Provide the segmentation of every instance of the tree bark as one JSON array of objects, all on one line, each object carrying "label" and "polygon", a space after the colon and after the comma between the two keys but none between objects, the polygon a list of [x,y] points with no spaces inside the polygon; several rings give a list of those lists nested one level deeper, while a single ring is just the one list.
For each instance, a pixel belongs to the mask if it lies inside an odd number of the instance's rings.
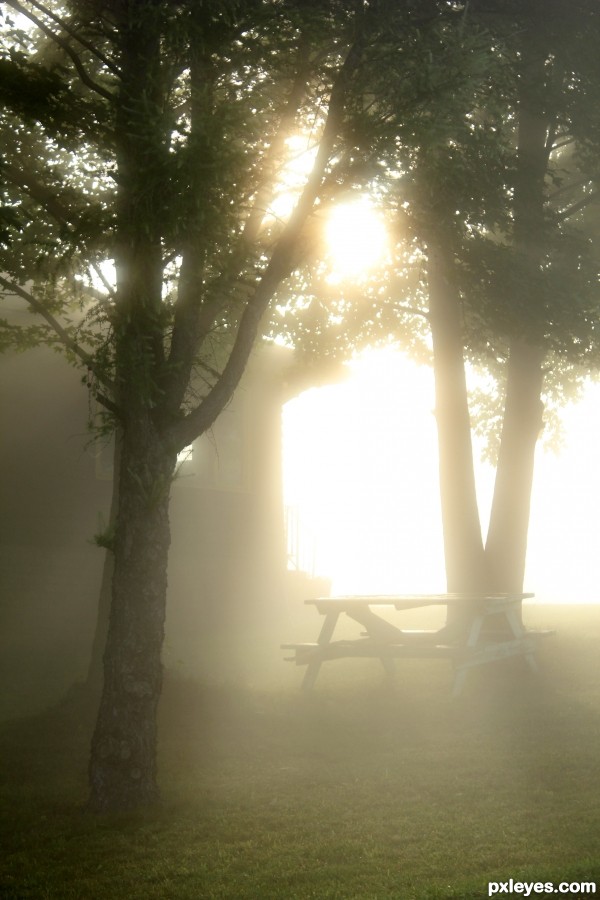
[{"label": "tree bark", "polygon": [[[103,676],[103,652],[107,639],[112,593],[112,585],[114,570],[114,546],[105,548],[105,552],[96,620],[89,667],[85,685],[86,690],[93,696],[99,695],[102,688]],[[113,468],[113,482],[111,500],[108,522],[108,533],[114,543],[114,533],[116,522],[119,492],[118,493],[121,450],[121,436],[118,427],[114,435]]]},{"label": "tree bark", "polygon": [[543,346],[544,310],[539,271],[544,257],[545,235],[544,207],[545,201],[545,177],[547,168],[549,119],[545,94],[545,70],[546,54],[534,35],[525,33],[523,43],[519,97],[517,164],[514,200],[514,247],[521,261],[520,307],[525,317],[521,334],[513,335],[510,345],[502,436],[485,553],[490,577],[490,586],[494,591],[523,592],[536,443],[543,426],[543,404],[541,398],[545,352]]},{"label": "tree bark", "polygon": [[157,707],[162,687],[161,649],[163,644],[170,534],[168,513],[171,481],[178,451],[157,423],[156,409],[164,357],[163,329],[161,221],[164,199],[164,82],[161,64],[161,12],[158,4],[135,2],[115,4],[121,55],[121,81],[115,103],[115,142],[118,176],[116,244],[117,298],[115,317],[115,380],[121,419],[121,439],[111,604],[104,658],[104,681],[89,763],[90,810],[103,811],[139,808],[157,801],[156,758]]},{"label": "tree bark", "polygon": [[447,586],[448,592],[468,592],[482,590],[485,584],[485,558],[476,493],[470,420],[463,352],[464,342],[462,330],[460,298],[449,274],[449,262],[443,250],[430,238],[428,245],[429,315],[433,345],[436,410],[439,456],[439,476]]},{"label": "tree bark", "polygon": [[523,591],[534,467],[535,450],[539,434],[543,426],[543,405],[540,397],[543,379],[542,366],[544,351],[525,342],[516,340],[512,344],[508,368],[508,377],[502,434],[486,548],[490,590],[519,593]]},{"label": "tree bark", "polygon": [[88,806],[95,811],[130,809],[154,803],[158,798],[156,775],[156,713],[162,685],[161,649],[163,644],[167,582],[167,566],[170,538],[168,511],[171,480],[177,456],[166,449],[148,417],[128,426],[124,432],[119,484],[119,506],[116,527],[112,600],[104,661],[104,684],[98,717],[92,743],[89,773],[91,793]]}]

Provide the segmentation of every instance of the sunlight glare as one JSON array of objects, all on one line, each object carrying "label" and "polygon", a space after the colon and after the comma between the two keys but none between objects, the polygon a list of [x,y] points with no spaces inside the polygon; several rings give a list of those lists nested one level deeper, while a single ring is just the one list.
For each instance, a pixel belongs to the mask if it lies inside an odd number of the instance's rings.
[{"label": "sunlight glare", "polygon": [[[300,544],[299,567],[310,575],[330,578],[332,593],[374,594],[445,591],[445,586],[432,369],[415,364],[396,350],[370,350],[348,365],[349,375],[344,382],[309,390],[285,404],[283,419],[284,447],[284,502],[293,511]],[[597,552],[600,470],[597,464],[597,447],[600,440],[600,384],[589,384],[581,401],[563,410],[567,441],[559,456],[538,446],[533,491],[525,589],[535,592],[535,603],[600,603],[600,556]],[[485,536],[493,489],[494,469],[481,460],[482,441],[474,439],[475,465],[482,526]]]},{"label": "sunlight glare", "polygon": [[369,198],[363,198],[335,206],[330,212],[326,228],[326,235],[331,273],[330,282],[365,275],[383,260],[388,245],[386,227],[380,215],[374,208]]},{"label": "sunlight glare", "polygon": [[418,366],[393,349],[366,352],[349,365],[349,376],[345,382],[307,391],[284,406],[284,487],[286,507],[295,511],[303,545],[301,566],[313,574],[331,578],[333,593],[389,593],[416,590],[443,590],[444,581],[438,489],[432,373],[428,368]]},{"label": "sunlight glare", "polygon": [[280,187],[269,206],[268,215],[278,220],[285,221],[291,213],[298,199],[301,190],[314,165],[317,148],[316,144],[311,145],[306,136],[300,135],[292,135],[285,142],[289,157],[288,161],[282,170],[279,182]]}]

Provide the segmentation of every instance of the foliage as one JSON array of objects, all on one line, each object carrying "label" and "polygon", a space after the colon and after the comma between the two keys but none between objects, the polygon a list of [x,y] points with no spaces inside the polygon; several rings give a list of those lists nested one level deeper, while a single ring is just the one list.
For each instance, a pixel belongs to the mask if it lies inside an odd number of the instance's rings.
[{"label": "foliage", "polygon": [[[359,27],[353,10],[334,2],[317,5],[244,2],[217,6],[182,2],[145,4],[144,15],[161,36],[161,57],[146,100],[136,115],[148,117],[138,139],[144,182],[130,188],[137,197],[131,227],[143,222],[149,249],[160,246],[161,299],[148,326],[161,346],[160,359],[147,358],[146,364],[157,368],[150,378],[156,389],[171,378],[174,367],[200,364],[181,400],[183,412],[196,408],[221,378],[246,308],[251,306],[275,252],[293,228],[265,217],[286,160],[288,134],[310,132],[317,142],[327,120],[327,96],[349,43],[364,28],[364,41],[377,39],[383,12],[362,11]],[[73,344],[69,349],[81,364],[94,357],[92,370],[100,401],[115,409],[115,336],[123,323],[108,260],[119,262],[117,197],[125,178],[135,181],[135,171],[121,173],[125,133],[118,117],[123,52],[109,6],[72,3],[66,11],[48,4],[13,5],[37,25],[37,35],[6,20],[2,38],[1,133],[5,150],[3,215],[5,243],[11,242],[1,259],[6,278],[31,294],[33,308],[54,327],[44,312],[75,316],[72,324],[60,320]],[[386,134],[363,136],[360,147],[349,137],[359,129],[360,111],[344,98],[345,113],[337,112],[316,178],[300,218],[307,221],[310,205],[365,177],[375,168]],[[303,256],[300,223],[296,223],[296,248],[269,289],[272,294]],[[196,349],[185,347],[186,360],[178,359],[192,313],[203,321]]]},{"label": "foliage", "polygon": [[[519,337],[544,346],[548,356],[545,385],[549,421],[557,423],[551,408],[583,371],[598,367],[598,285],[600,274],[596,196],[599,152],[596,95],[600,82],[597,58],[598,20],[592,4],[581,0],[574,15],[561,4],[553,4],[550,16],[535,3],[509,10],[491,2],[438,18],[429,30],[410,32],[406,42],[420,43],[419,72],[410,77],[411,56],[392,39],[377,46],[369,89],[371,118],[380,113],[394,139],[372,184],[395,244],[382,274],[365,282],[330,286],[317,266],[310,281],[305,279],[283,314],[283,329],[306,356],[348,355],[354,349],[395,339],[422,358],[427,352],[428,284],[425,276],[428,241],[434,236],[454,258],[452,285],[461,298],[466,357],[490,375],[490,393],[485,400],[483,384],[471,400],[477,429],[487,433],[492,458],[498,445],[501,420],[503,368],[512,338]],[[544,224],[538,238],[544,249],[541,264],[535,272],[515,242],[513,232],[519,90],[528,73],[520,70],[522,30],[533,16],[536,48],[547,54],[544,108],[548,124]],[[273,330],[282,328],[279,317]]]},{"label": "foliage", "polygon": [[[186,16],[176,15],[172,6],[157,4],[172,65],[165,67],[159,127],[162,144],[154,146],[155,162],[145,172],[143,203],[161,209],[155,237],[162,244],[164,288],[159,322],[165,357],[169,356],[182,305],[182,255],[193,241],[195,258],[201,261],[200,307],[214,311],[202,343],[201,365],[182,404],[191,410],[215,383],[207,374],[222,371],[244,309],[268,266],[269,256],[281,232],[281,224],[264,220],[261,233],[256,228],[284,162],[280,116],[290,115],[285,127],[316,135],[323,126],[323,104],[344,43],[352,36],[353,18],[334,3],[311,7],[289,3],[273,17],[271,4],[233,4],[218,15],[208,6],[194,27],[201,27],[203,50],[197,60],[211,75],[197,92],[191,85]],[[44,306],[65,312],[73,301],[79,306],[78,325],[66,330],[88,355],[101,353],[93,372],[102,398],[110,395],[105,382],[114,379],[114,297],[101,266],[115,254],[115,115],[111,96],[119,68],[102,15],[83,15],[74,4],[75,41],[67,58],[60,42],[74,25],[64,18],[56,36],[37,49],[25,32],[14,31],[5,38],[2,134],[6,137],[9,201],[18,207],[22,232],[3,259],[3,267],[20,285],[33,276],[32,293]],[[458,37],[456,12],[444,12],[444,4],[382,4],[361,13],[359,27],[365,31],[363,58],[351,76],[353,84],[324,175],[319,209],[324,210],[351,186],[369,184],[399,223],[402,239],[406,239],[406,209],[388,185],[391,168],[410,171],[419,148],[441,135],[445,141],[455,119],[456,97],[471,91],[472,82],[491,78],[483,33]],[[301,349],[327,353],[398,335],[423,352],[424,298],[414,248],[396,250],[397,262],[380,284],[325,290],[317,267],[309,281],[299,268],[285,294],[300,296],[305,313],[297,327],[293,316],[276,317],[276,331],[286,331]],[[286,90],[299,76],[299,55],[305,54],[305,97],[286,113]],[[297,263],[315,248],[309,228],[295,255]],[[73,46],[79,62],[73,70]],[[421,313],[415,329],[413,311]],[[80,68],[87,74],[82,86]]]},{"label": "foliage", "polygon": [[93,537],[93,542],[99,547],[101,547],[111,552],[114,552],[115,544],[115,527],[114,523],[106,523],[103,516],[99,515],[98,522],[98,530]]},{"label": "foliage", "polygon": [[[245,3],[205,9],[195,22],[202,35],[197,65],[203,68],[202,89],[192,87],[185,4],[155,4],[170,62],[164,69],[153,164],[145,171],[144,203],[161,209],[156,235],[163,258],[163,302],[158,323],[167,359],[182,305],[182,255],[192,243],[201,268],[200,307],[213,313],[182,408],[190,412],[215,384],[209,373],[222,372],[244,311],[282,233],[282,222],[263,218],[260,233],[255,229],[276,190],[286,151],[281,116],[290,115],[286,128],[316,135],[323,126],[322,105],[342,48],[356,26],[366,30],[361,61],[351,74],[352,90],[322,179],[318,215],[307,221],[290,267],[292,279],[280,297],[270,330],[295,345],[302,357],[345,355],[368,344],[399,340],[423,358],[427,353],[427,288],[420,269],[431,226],[452,247],[465,310],[465,338],[471,354],[483,364],[503,356],[511,334],[538,330],[541,309],[549,349],[582,365],[595,365],[598,261],[587,232],[570,224],[593,194],[597,124],[587,101],[598,73],[590,48],[589,8],[583,1],[569,24],[570,44],[562,40],[565,30],[558,6],[545,24],[554,53],[548,95],[553,105],[555,150],[549,167],[547,263],[534,283],[511,246],[511,195],[514,175],[514,115],[518,77],[518,28],[486,3],[478,14],[443,4],[375,4],[355,21],[334,2],[317,7],[288,3],[273,16],[271,4]],[[113,378],[114,295],[102,265],[115,254],[115,128],[113,92],[119,68],[100,5],[96,14],[85,15],[74,6],[78,50],[67,55],[59,33],[38,47],[22,29],[4,35],[2,99],[5,111],[0,124],[7,149],[4,166],[3,237],[11,243],[2,265],[21,285],[34,274],[33,293],[43,303],[65,311],[73,300],[86,315],[68,333],[89,353],[103,353],[96,374],[100,383]],[[386,214],[395,245],[384,273],[356,284],[330,284],[320,261],[324,215],[331,204],[367,184]],[[286,112],[286,91],[298,76],[303,65],[305,96]],[[75,27],[62,18],[63,31]],[[296,264],[314,259],[309,269]]]}]

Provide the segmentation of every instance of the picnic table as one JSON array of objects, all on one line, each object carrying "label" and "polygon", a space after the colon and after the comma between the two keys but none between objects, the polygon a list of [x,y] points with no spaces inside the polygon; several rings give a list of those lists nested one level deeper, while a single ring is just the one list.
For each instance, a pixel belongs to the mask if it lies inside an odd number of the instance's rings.
[{"label": "picnic table", "polygon": [[[470,669],[512,656],[522,656],[532,670],[536,671],[534,637],[552,632],[532,632],[523,626],[520,613],[522,600],[534,597],[533,593],[448,593],[427,595],[391,595],[322,597],[304,601],[311,606],[324,618],[316,643],[282,643],[281,648],[295,654],[285,658],[307,668],[301,687],[308,692],[313,688],[323,662],[345,658],[379,658],[388,677],[394,674],[396,658],[437,658],[450,659],[454,668],[453,696],[459,696]],[[435,631],[418,631],[401,629],[378,614],[376,609],[401,612],[433,606],[445,606],[461,614],[450,617],[450,623]],[[342,614],[364,627],[359,637],[348,640],[332,640],[337,623]]]}]

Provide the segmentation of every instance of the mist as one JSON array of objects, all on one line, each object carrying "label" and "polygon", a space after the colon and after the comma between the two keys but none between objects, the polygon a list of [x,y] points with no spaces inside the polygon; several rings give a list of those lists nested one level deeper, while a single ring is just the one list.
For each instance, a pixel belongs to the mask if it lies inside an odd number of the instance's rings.
[{"label": "mist", "polygon": [[[346,375],[341,383],[307,390],[291,401],[287,350],[272,347],[256,359],[240,393],[212,431],[194,444],[192,455],[180,465],[171,504],[172,548],[164,662],[168,672],[217,684],[299,685],[299,671],[283,662],[279,645],[287,640],[315,640],[319,622],[303,600],[326,593],[401,593],[445,590],[429,371],[389,352]],[[4,474],[2,489],[2,717],[25,715],[57,702],[74,684],[86,682],[96,625],[104,552],[93,539],[107,525],[112,489],[112,442],[95,438],[84,426],[90,412],[79,376],[54,353],[40,349],[25,355],[3,354],[1,386],[3,432],[0,450]],[[568,620],[568,608],[597,602],[600,582],[594,518],[600,488],[594,456],[593,424],[599,407],[598,389],[592,385],[581,403],[566,411],[563,453],[538,450],[526,585],[537,596],[525,604],[526,623],[554,629],[553,618]],[[484,509],[491,485],[490,468],[478,463],[480,501]],[[411,626],[440,623],[440,610],[413,612]],[[294,515],[295,545],[286,547],[284,510]],[[391,378],[397,386],[398,402],[391,404]]]},{"label": "mist", "polygon": [[[234,404],[180,465],[170,510],[173,533],[164,660],[166,681],[159,717],[161,772],[180,829],[190,827],[232,847],[242,866],[261,865],[266,884],[279,884],[277,835],[297,847],[299,872],[309,858],[315,871],[334,871],[342,844],[344,860],[368,851],[384,865],[426,881],[439,865],[459,882],[465,871],[464,840],[474,871],[508,872],[534,860],[537,873],[548,872],[554,817],[586,814],[550,855],[574,879],[592,876],[594,868],[569,867],[593,841],[593,810],[584,804],[595,790],[592,750],[598,725],[600,610],[586,586],[594,583],[594,477],[591,444],[583,439],[597,400],[592,390],[581,408],[570,411],[564,457],[543,456],[536,483],[527,587],[544,592],[523,607],[526,628],[555,631],[536,648],[538,675],[527,674],[517,658],[471,672],[461,696],[451,700],[452,670],[447,660],[399,660],[391,682],[375,659],[339,659],[325,663],[310,697],[301,692],[303,669],[284,660],[283,641],[316,641],[322,621],[305,599],[341,590],[439,590],[441,548],[435,512],[435,455],[418,448],[431,432],[431,408],[423,400],[400,403],[394,425],[389,407],[381,427],[410,429],[408,461],[367,428],[364,446],[344,429],[346,401],[360,419],[369,393],[346,382],[293,396],[285,350],[271,348],[255,361]],[[78,375],[51,352],[37,349],[26,356],[2,355],[0,378],[2,418],[2,717],[23,750],[5,755],[12,780],[35,784],[33,749],[70,776],[63,803],[81,793],[96,701],[84,692],[95,631],[104,552],[92,539],[107,524],[112,488],[112,444],[93,440],[82,426],[89,413]],[[327,539],[304,555],[285,541],[284,507],[293,499],[312,526],[301,540]],[[443,608],[404,611],[402,628],[442,628]],[[297,833],[295,822],[303,809],[319,835],[320,854]],[[340,622],[335,639],[356,640],[361,628],[349,620]],[[316,475],[309,467],[322,460],[316,495],[303,489]],[[414,480],[432,465],[429,485],[420,491]],[[338,495],[347,498],[336,519],[330,503]],[[120,888],[135,896],[136,886],[121,873]],[[511,834],[526,842],[527,854],[515,852]],[[184,850],[177,843],[163,848],[175,860]],[[225,855],[214,877],[229,878]],[[399,499],[381,498],[393,485]],[[430,834],[423,846],[410,835]],[[378,521],[387,508],[394,516]]]}]

